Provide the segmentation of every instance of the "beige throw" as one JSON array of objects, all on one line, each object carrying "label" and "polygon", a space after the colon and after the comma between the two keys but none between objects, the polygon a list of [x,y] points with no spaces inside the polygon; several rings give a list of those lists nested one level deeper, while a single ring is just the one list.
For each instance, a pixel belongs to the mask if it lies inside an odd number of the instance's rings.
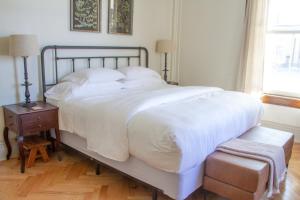
[{"label": "beige throw", "polygon": [[233,139],[218,146],[217,150],[226,153],[242,157],[263,161],[268,163],[270,167],[270,172],[269,176],[267,193],[267,197],[270,198],[275,194],[280,193],[280,183],[284,180],[286,172],[286,167],[284,149],[281,147],[267,144],[239,139]]}]

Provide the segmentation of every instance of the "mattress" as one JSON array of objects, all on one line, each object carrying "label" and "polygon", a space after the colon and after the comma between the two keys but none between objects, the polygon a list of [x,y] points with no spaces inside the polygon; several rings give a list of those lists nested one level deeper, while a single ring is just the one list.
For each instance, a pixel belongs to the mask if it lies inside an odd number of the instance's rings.
[{"label": "mattress", "polygon": [[204,168],[204,162],[186,171],[179,174],[166,172],[152,167],[148,165],[143,161],[132,156],[125,162],[120,162],[108,159],[94,152],[88,150],[87,147],[86,140],[79,136],[65,131],[61,131],[61,139],[63,143],[105,164],[126,174],[144,182],[157,188],[161,189],[164,194],[174,199],[179,200],[185,199],[189,195],[201,186],[202,184]]},{"label": "mattress", "polygon": [[260,102],[245,94],[234,92],[225,91],[218,88],[202,87],[169,87],[163,86],[149,89],[134,88],[100,97],[89,97],[56,102],[60,109],[59,113],[60,129],[73,133],[85,139],[87,149],[111,160],[125,162],[132,157],[138,158],[150,166],[163,171],[180,174],[201,165],[209,154],[213,152],[218,145],[226,141],[239,136],[258,124],[262,111],[262,106]]}]

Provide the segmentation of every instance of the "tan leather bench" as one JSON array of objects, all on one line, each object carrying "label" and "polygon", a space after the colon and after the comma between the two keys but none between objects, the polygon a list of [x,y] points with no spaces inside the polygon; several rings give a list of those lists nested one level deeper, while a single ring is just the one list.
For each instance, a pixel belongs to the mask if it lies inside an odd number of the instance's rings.
[{"label": "tan leather bench", "polygon": [[[266,189],[269,173],[269,168],[268,164],[264,162],[232,155],[221,152],[215,152],[207,158],[205,170],[204,183],[204,189],[217,194],[223,197],[234,200],[259,200],[264,194]],[[294,139],[293,134],[268,128],[257,127],[250,130],[239,138],[281,146],[284,148],[287,165],[291,156]]]},{"label": "tan leather bench", "polygon": [[257,200],[261,198],[265,191],[268,179],[269,172],[269,168],[268,164],[263,162],[240,157],[228,154],[221,152],[216,152],[209,156],[206,162],[206,168],[204,180],[204,189],[215,193],[221,196],[234,200]]}]

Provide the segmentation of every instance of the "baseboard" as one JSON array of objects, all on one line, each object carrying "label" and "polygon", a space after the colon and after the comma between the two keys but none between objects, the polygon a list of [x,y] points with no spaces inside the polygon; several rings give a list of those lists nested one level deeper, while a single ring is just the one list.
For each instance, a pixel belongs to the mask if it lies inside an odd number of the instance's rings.
[{"label": "baseboard", "polygon": [[[6,160],[6,156],[7,152],[6,146],[4,142],[0,142],[0,161]],[[10,143],[12,147],[12,153],[11,158],[16,158],[18,155],[18,150],[16,141],[13,138],[12,140],[11,138]]]},{"label": "baseboard", "polygon": [[262,126],[263,126],[276,129],[289,132],[293,133],[295,136],[295,142],[300,143],[300,127],[292,126],[284,124],[277,123],[269,121],[262,121]]},{"label": "baseboard", "polygon": [[6,158],[6,151],[7,153],[6,149],[5,144],[4,142],[0,142],[0,161],[7,159]]}]

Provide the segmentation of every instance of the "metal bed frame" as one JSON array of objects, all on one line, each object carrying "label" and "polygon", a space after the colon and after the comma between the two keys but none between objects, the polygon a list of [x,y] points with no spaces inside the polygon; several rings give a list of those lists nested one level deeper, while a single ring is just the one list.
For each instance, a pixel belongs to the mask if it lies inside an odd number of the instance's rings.
[{"label": "metal bed frame", "polygon": [[[41,62],[43,94],[45,93],[48,87],[51,87],[59,83],[59,61],[66,60],[70,60],[72,63],[72,72],[76,72],[76,60],[87,60],[87,68],[91,68],[91,60],[100,60],[103,68],[107,67],[106,66],[106,61],[110,59],[115,61],[115,69],[118,69],[119,65],[119,60],[123,59],[127,59],[127,66],[131,66],[130,65],[132,59],[137,59],[140,66],[142,63],[142,58],[143,52],[145,57],[144,61],[145,67],[149,68],[149,54],[147,48],[143,47],[131,47],[109,46],[60,46],[54,45],[52,46],[47,46],[42,49],[41,56]],[[120,51],[133,50],[137,52],[131,55],[109,56],[71,56],[59,56],[59,50],[113,50]],[[46,83],[46,74],[45,55],[47,51],[54,51],[54,57],[55,79],[55,83]],[[43,100],[46,100],[45,95]]]},{"label": "metal bed frame", "polygon": [[[149,66],[149,54],[147,48],[143,47],[131,47],[109,46],[61,46],[53,45],[51,46],[47,46],[42,49],[41,54],[41,61],[42,83],[42,89],[44,101],[46,101],[46,98],[44,94],[47,90],[47,88],[54,86],[59,83],[59,61],[64,60],[71,60],[72,72],[76,72],[76,60],[87,60],[87,68],[91,68],[91,60],[100,60],[103,68],[107,67],[106,66],[106,60],[115,60],[115,69],[118,69],[119,65],[119,59],[127,59],[127,66],[131,66],[130,65],[132,59],[137,59],[140,66],[142,63],[143,53],[144,55],[144,66],[148,68]],[[72,57],[66,56],[60,56],[59,53],[60,50],[80,50],[78,51],[87,50],[108,50],[125,51],[131,50],[136,52],[132,55],[108,56],[70,56]],[[62,144],[66,147],[75,151],[96,162],[96,174],[99,175],[100,173],[100,165],[110,168],[129,178],[134,180],[152,189],[152,200],[157,200],[157,192],[163,192],[159,189],[142,181],[103,163],[65,144]],[[50,83],[47,83],[46,78],[46,72],[45,57],[47,51],[54,51],[54,65],[55,73],[54,82]]]}]

